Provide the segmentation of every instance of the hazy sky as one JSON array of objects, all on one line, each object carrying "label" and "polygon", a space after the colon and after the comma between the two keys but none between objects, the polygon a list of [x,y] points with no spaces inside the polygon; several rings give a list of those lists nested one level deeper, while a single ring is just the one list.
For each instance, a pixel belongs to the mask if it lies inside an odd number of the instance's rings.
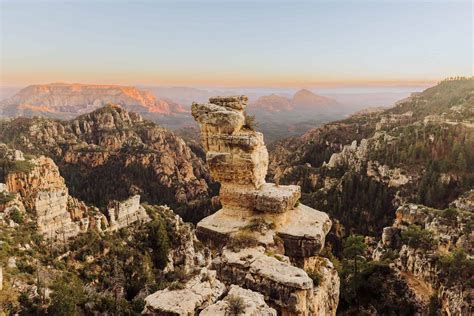
[{"label": "hazy sky", "polygon": [[207,85],[292,86],[331,84],[413,83],[438,81],[444,77],[458,75],[473,76],[473,1],[323,1],[300,2],[290,1],[108,1],[43,1],[1,0],[1,85],[24,85],[33,83],[68,82],[129,84]]}]

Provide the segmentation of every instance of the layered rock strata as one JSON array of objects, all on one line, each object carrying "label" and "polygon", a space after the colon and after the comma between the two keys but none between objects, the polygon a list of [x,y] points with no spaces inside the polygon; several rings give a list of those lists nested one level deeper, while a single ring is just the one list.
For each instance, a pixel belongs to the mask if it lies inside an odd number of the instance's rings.
[{"label": "layered rock strata", "polygon": [[135,195],[126,200],[121,202],[117,201],[111,201],[108,208],[109,222],[109,230],[117,230],[121,228],[126,227],[133,223],[138,222],[144,223],[150,221],[150,217],[147,215],[146,211],[140,204],[140,195]]},{"label": "layered rock strata", "polygon": [[[227,284],[235,284],[262,294],[268,302],[284,315],[334,315],[337,308],[339,280],[331,264],[317,256],[324,246],[325,238],[331,227],[331,222],[328,215],[299,203],[301,193],[299,185],[282,186],[265,182],[268,166],[268,153],[264,143],[262,134],[253,130],[244,112],[247,102],[247,96],[209,98],[209,103],[200,104],[192,103],[192,114],[198,123],[201,131],[201,141],[206,153],[206,158],[212,177],[221,183],[220,199],[223,209],[197,223],[196,233],[199,239],[212,247],[220,248],[225,247],[221,255],[214,260],[213,265],[217,272],[217,277]],[[324,286],[315,285],[304,269],[323,271]],[[278,254],[282,262],[269,254]]]},{"label": "layered rock strata", "polygon": [[[13,168],[5,177],[6,186],[9,192],[19,194],[27,210],[31,211],[35,215],[38,231],[43,234],[46,238],[55,239],[66,239],[77,235],[81,230],[80,222],[74,222],[68,208],[69,194],[63,178],[62,178],[56,165],[51,159],[43,156],[38,157],[27,161],[23,161],[22,165],[13,164]],[[83,214],[78,214],[81,219]]]},{"label": "layered rock strata", "polygon": [[[474,291],[470,285],[463,280],[450,280],[449,276],[442,264],[442,258],[450,255],[457,251],[462,250],[471,261],[473,257],[474,242],[474,234],[471,227],[474,216],[469,209],[460,209],[438,210],[421,205],[411,204],[404,204],[396,210],[396,218],[393,225],[383,229],[382,237],[373,254],[374,260],[382,260],[395,254],[395,259],[391,267],[399,272],[409,280],[414,279],[424,287],[412,286],[415,295],[420,298],[425,309],[429,303],[428,299],[423,299],[425,293],[419,289],[427,288],[433,297],[438,296],[442,313],[448,315],[472,315],[472,297]],[[429,238],[430,245],[410,244],[404,234],[409,229],[413,229],[415,226],[422,230]],[[465,204],[472,203],[474,199],[469,199],[469,193],[462,197]],[[468,268],[464,267],[458,267],[460,275],[466,273]]]},{"label": "layered rock strata", "polygon": [[235,303],[235,301],[242,303],[242,311],[240,315],[251,316],[276,316],[277,314],[276,310],[268,306],[265,302],[262,294],[234,285],[232,285],[226,297],[216,303],[209,306],[200,313],[200,316],[226,316],[230,314],[229,311]]},{"label": "layered rock strata", "polygon": [[145,298],[145,307],[142,313],[149,315],[167,315],[172,316],[191,315],[195,315],[195,311],[199,309],[203,309],[217,301],[224,293],[226,289],[225,285],[216,278],[215,271],[208,271],[204,268],[200,274],[194,277],[183,285],[181,289],[166,289],[158,291],[150,295]]}]

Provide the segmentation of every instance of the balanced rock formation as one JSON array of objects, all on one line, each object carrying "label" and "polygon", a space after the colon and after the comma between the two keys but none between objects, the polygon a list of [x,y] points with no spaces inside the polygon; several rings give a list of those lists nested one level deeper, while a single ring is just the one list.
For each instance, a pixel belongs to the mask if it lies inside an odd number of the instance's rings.
[{"label": "balanced rock formation", "polygon": [[[214,214],[202,220],[197,224],[196,233],[199,239],[212,247],[226,247],[220,256],[215,259],[213,264],[217,272],[217,277],[227,284],[234,284],[262,293],[268,302],[284,315],[334,315],[337,308],[339,280],[333,272],[321,276],[324,280],[331,279],[324,288],[314,284],[306,271],[320,270],[321,266],[318,255],[324,246],[325,238],[331,227],[331,222],[328,215],[299,203],[300,187],[295,185],[283,186],[265,182],[268,165],[268,153],[264,143],[262,134],[251,129],[247,124],[244,112],[247,102],[247,96],[209,98],[209,103],[200,104],[192,103],[192,114],[200,126],[202,144],[206,151],[206,158],[212,177],[221,183],[220,198],[223,208]],[[277,254],[280,260],[268,254]],[[333,270],[330,262],[326,266]],[[323,295],[321,291],[330,292]]]}]

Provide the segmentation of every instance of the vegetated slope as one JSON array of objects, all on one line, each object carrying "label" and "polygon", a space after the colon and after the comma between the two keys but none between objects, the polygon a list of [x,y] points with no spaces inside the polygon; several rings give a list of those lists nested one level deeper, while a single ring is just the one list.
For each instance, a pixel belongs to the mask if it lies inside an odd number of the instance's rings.
[{"label": "vegetated slope", "polygon": [[334,222],[332,234],[328,235],[337,259],[332,258],[338,267],[341,283],[338,315],[384,314],[391,313],[409,315],[416,313],[434,315],[445,313],[464,315],[472,312],[471,294],[474,265],[472,258],[472,221],[474,173],[474,79],[458,78],[444,81],[438,85],[399,102],[391,109],[356,114],[345,120],[327,124],[298,137],[279,142],[271,152],[270,176],[282,183],[300,184],[302,188],[302,202],[330,214]]},{"label": "vegetated slope", "polygon": [[459,195],[473,186],[474,180],[474,79],[458,78],[454,80],[446,80],[437,85],[398,103],[393,108],[383,111],[354,115],[348,119],[328,124],[308,132],[302,136],[281,141],[271,152],[270,174],[282,183],[293,183],[302,185],[303,194],[302,201],[330,214],[343,225],[337,233],[344,236],[349,231],[374,236],[378,235],[383,227],[391,224],[396,207],[407,202],[415,202],[438,208],[444,208]]},{"label": "vegetated slope", "polygon": [[173,207],[188,220],[195,220],[206,215],[215,186],[209,177],[205,165],[182,140],[171,132],[151,122],[143,120],[139,115],[115,105],[109,105],[91,113],[80,116],[73,120],[63,121],[41,118],[19,118],[1,123],[0,128],[0,140],[28,153],[40,153],[51,157],[57,163],[71,193],[84,201],[97,205],[103,205],[108,201],[114,199],[122,200],[133,194],[140,194],[143,201],[159,204],[167,204]]}]

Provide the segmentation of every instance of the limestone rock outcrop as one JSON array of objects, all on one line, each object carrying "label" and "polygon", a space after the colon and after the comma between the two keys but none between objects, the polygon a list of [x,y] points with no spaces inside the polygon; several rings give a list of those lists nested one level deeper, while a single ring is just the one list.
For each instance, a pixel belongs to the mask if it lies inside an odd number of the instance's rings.
[{"label": "limestone rock outcrop", "polygon": [[216,278],[215,271],[210,271],[203,269],[200,274],[194,277],[183,285],[182,288],[174,289],[169,288],[155,292],[145,298],[145,306],[142,313],[149,315],[170,315],[174,316],[191,315],[195,315],[196,310],[201,310],[217,301],[224,293],[226,286]]},{"label": "limestone rock outcrop", "polygon": [[232,314],[232,305],[237,300],[238,304],[242,304],[242,312],[238,315],[251,316],[277,316],[277,311],[265,304],[264,297],[262,294],[234,285],[232,285],[226,297],[214,304],[209,306],[200,313],[200,316],[224,316]]},{"label": "limestone rock outcrop", "polygon": [[51,159],[43,156],[40,156],[27,161],[23,161],[21,166],[15,165],[11,171],[6,174],[5,181],[8,192],[19,194],[25,207],[35,215],[37,227],[38,231],[43,234],[46,238],[57,239],[65,239],[75,236],[82,230],[79,222],[74,222],[68,207],[68,202],[70,198],[68,191],[63,178],[62,178],[56,165]]},{"label": "limestone rock outcrop", "polygon": [[144,223],[150,221],[150,217],[147,215],[146,211],[140,204],[140,195],[135,195],[126,200],[121,202],[117,201],[113,201],[109,202],[108,212],[109,218],[109,230],[117,230],[121,228],[126,227],[135,222],[140,222]]},{"label": "limestone rock outcrop", "polygon": [[[396,253],[396,258],[392,266],[395,270],[399,271],[404,275],[409,275],[434,293],[439,298],[442,312],[448,315],[467,315],[472,313],[472,306],[470,302],[473,290],[469,285],[464,284],[464,280],[449,280],[440,260],[443,256],[449,255],[461,248],[472,261],[474,234],[471,229],[472,221],[472,212],[468,210],[456,209],[450,211],[433,209],[422,205],[407,204],[398,208],[396,212],[396,218],[393,225],[383,229],[382,239],[373,253],[374,260],[381,260]],[[403,232],[415,225],[429,234],[432,245],[428,246],[413,246],[403,239]],[[423,288],[414,286],[412,290],[416,293]],[[425,301],[425,306],[429,303]]]},{"label": "limestone rock outcrop", "polygon": [[[200,104],[192,103],[192,114],[200,126],[202,144],[206,151],[206,158],[212,177],[221,183],[220,198],[222,209],[197,223],[196,234],[199,239],[209,246],[218,248],[224,247],[222,254],[213,260],[213,266],[216,270],[218,278],[228,285],[235,284],[260,293],[283,315],[334,315],[338,302],[339,280],[331,264],[323,273],[329,276],[327,284],[315,286],[304,269],[315,269],[323,259],[317,256],[324,246],[325,238],[331,227],[331,222],[328,215],[299,203],[301,191],[299,186],[283,186],[265,182],[268,166],[268,154],[264,143],[262,134],[252,129],[244,112],[247,102],[247,97],[243,96],[209,98],[209,103]],[[281,261],[269,255],[266,251],[279,254]]]}]

